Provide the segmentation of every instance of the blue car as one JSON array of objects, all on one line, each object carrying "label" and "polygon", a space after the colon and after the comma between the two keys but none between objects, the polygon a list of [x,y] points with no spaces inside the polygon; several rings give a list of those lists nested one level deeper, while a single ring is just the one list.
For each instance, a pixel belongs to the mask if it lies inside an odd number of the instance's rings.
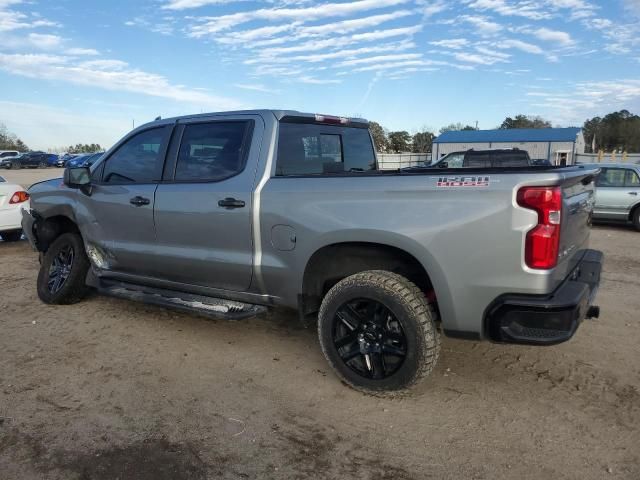
[{"label": "blue car", "polygon": [[48,154],[46,158],[47,165],[50,166],[56,166],[59,159],[59,156],[56,154]]},{"label": "blue car", "polygon": [[65,163],[65,167],[77,167],[82,166],[85,161],[94,154],[81,154],[75,156],[71,158]]}]

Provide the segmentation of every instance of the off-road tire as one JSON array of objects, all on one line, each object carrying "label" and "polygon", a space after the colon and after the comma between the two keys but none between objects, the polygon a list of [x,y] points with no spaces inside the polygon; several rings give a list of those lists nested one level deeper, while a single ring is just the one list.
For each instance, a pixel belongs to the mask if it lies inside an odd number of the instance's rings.
[{"label": "off-road tire", "polygon": [[13,231],[8,231],[0,232],[0,237],[3,241],[8,242],[16,242],[20,240],[21,240],[22,234],[22,230],[11,230]]},{"label": "off-road tire", "polygon": [[[342,280],[329,290],[322,302],[318,317],[318,331],[321,348],[327,360],[341,379],[355,389],[368,393],[387,394],[410,389],[431,373],[437,362],[440,346],[439,334],[436,328],[434,310],[429,306],[425,294],[414,284],[403,276],[388,271],[372,270],[352,275]],[[333,340],[333,323],[336,312],[344,303],[359,298],[369,298],[381,303],[392,312],[400,323],[407,339],[407,354],[403,363],[397,371],[390,376],[382,379],[370,379],[360,375],[349,368],[341,358]]]},{"label": "off-road tire", "polygon": [[[84,245],[81,236],[76,233],[65,233],[57,238],[51,245],[43,257],[40,268],[37,281],[37,292],[39,297],[44,303],[51,304],[71,304],[79,302],[88,293],[89,289],[85,282],[87,272],[90,266],[90,264],[85,252]],[[60,253],[62,249],[70,245],[74,253],[74,258],[69,275],[60,289],[54,293],[50,292],[48,285],[50,268],[55,257]]]},{"label": "off-road tire", "polygon": [[632,213],[631,219],[633,224],[636,229],[636,230],[640,231],[640,206],[639,206],[635,208],[635,209]]}]

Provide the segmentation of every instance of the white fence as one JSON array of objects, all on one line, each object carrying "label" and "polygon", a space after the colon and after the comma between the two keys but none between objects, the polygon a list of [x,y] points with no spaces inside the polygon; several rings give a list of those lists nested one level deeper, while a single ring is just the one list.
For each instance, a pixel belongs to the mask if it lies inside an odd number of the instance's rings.
[{"label": "white fence", "polygon": [[629,154],[619,153],[605,153],[601,155],[597,154],[582,154],[578,153],[576,156],[576,163],[640,163],[640,153]]},{"label": "white fence", "polygon": [[408,167],[419,166],[431,163],[431,153],[403,153],[397,154],[377,153],[378,165],[380,170],[390,170]]}]

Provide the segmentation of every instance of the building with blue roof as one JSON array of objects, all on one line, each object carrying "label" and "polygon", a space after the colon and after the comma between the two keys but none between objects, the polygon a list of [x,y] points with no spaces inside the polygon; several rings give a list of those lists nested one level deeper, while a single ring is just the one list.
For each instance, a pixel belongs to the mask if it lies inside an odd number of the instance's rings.
[{"label": "building with blue roof", "polygon": [[556,165],[567,165],[575,163],[576,154],[585,153],[585,143],[581,128],[546,128],[544,129],[509,129],[452,131],[444,132],[434,140],[432,150],[434,162],[450,153],[469,150],[508,149],[516,148],[527,151],[532,159],[545,159]]}]

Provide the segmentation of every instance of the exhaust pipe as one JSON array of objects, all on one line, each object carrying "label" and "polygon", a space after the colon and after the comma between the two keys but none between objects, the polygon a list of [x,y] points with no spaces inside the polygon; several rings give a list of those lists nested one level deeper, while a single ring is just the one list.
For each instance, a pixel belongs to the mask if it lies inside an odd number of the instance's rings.
[{"label": "exhaust pipe", "polygon": [[599,318],[600,314],[600,307],[598,306],[590,306],[587,311],[585,318],[588,319],[595,319]]}]

